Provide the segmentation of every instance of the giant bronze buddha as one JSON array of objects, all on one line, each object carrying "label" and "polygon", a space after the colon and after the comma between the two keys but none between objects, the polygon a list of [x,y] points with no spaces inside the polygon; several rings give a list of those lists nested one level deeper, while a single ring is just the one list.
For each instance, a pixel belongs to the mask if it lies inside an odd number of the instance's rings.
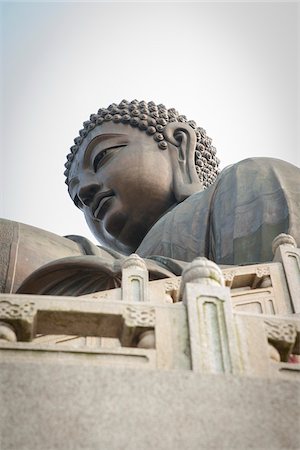
[{"label": "giant bronze buddha", "polygon": [[[145,258],[153,278],[180,274],[182,267],[197,256],[205,256],[221,265],[234,265],[268,261],[272,259],[271,242],[280,233],[290,233],[300,246],[300,169],[284,161],[267,158],[251,158],[228,167],[219,174],[216,151],[205,131],[172,108],[136,100],[129,102],[123,101],[91,115],[76,139],[67,160],[65,175],[70,195],[76,206],[83,211],[86,221],[101,246],[95,246],[83,238],[76,236],[67,237],[80,249],[77,256],[66,251],[66,258],[57,260],[52,255],[46,261],[47,265],[37,269],[18,287],[20,292],[77,294],[90,292],[118,284],[122,256],[135,252]],[[107,275],[103,285],[96,281],[99,271]],[[81,282],[85,289],[78,289],[81,273]]]}]

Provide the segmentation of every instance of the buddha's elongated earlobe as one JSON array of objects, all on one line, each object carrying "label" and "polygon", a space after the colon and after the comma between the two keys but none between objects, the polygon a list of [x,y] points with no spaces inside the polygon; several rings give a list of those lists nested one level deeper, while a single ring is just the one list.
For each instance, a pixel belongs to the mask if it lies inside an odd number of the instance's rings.
[{"label": "buddha's elongated earlobe", "polygon": [[203,190],[203,186],[199,179],[195,166],[196,135],[192,127],[186,123],[176,122],[170,122],[165,128],[163,132],[166,141],[167,141],[172,162],[173,170],[174,193],[177,201],[180,202],[196,192]]}]

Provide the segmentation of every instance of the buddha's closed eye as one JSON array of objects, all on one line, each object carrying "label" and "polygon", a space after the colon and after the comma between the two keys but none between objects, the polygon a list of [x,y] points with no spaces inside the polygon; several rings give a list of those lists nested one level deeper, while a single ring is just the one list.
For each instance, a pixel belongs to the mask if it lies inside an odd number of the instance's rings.
[{"label": "buddha's closed eye", "polygon": [[95,173],[97,172],[100,167],[107,162],[115,151],[121,148],[126,146],[128,144],[120,144],[101,150],[95,157],[93,163],[93,169]]}]

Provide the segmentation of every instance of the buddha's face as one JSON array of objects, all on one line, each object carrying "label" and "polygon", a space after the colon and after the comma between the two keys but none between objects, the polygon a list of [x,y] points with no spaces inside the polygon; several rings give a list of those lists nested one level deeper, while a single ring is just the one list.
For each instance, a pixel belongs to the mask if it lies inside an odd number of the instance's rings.
[{"label": "buddha's face", "polygon": [[110,121],[94,128],[84,140],[72,163],[69,176],[69,191],[74,202],[84,212],[85,218],[96,239],[118,250],[128,253],[135,250],[153,224],[176,202],[173,191],[173,175],[169,151],[160,150],[152,137],[145,132],[126,124],[115,124]]}]

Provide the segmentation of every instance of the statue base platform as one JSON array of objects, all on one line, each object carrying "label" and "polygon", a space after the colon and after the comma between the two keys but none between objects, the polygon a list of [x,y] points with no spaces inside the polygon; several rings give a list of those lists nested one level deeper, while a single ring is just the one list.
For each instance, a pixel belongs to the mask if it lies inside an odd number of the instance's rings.
[{"label": "statue base platform", "polygon": [[278,379],[236,377],[229,375],[206,375],[185,371],[165,371],[101,367],[85,364],[68,364],[63,360],[45,364],[37,358],[36,363],[27,362],[25,357],[23,361],[2,363],[0,372],[1,400],[0,416],[1,430],[0,448],[4,450],[77,449],[117,450],[124,449],[198,449],[291,449],[299,448],[300,440],[297,417],[298,413],[299,385],[297,381]]},{"label": "statue base platform", "polygon": [[299,422],[298,418],[300,393],[300,249],[295,246],[292,236],[280,235],[274,244],[274,261],[260,264],[222,268],[204,258],[197,258],[186,268],[181,277],[174,277],[149,282],[148,271],[142,259],[133,254],[122,263],[122,287],[76,297],[1,293],[0,298],[0,450],[75,450],[79,449],[98,450],[174,450],[178,449],[277,450],[300,448]]}]

